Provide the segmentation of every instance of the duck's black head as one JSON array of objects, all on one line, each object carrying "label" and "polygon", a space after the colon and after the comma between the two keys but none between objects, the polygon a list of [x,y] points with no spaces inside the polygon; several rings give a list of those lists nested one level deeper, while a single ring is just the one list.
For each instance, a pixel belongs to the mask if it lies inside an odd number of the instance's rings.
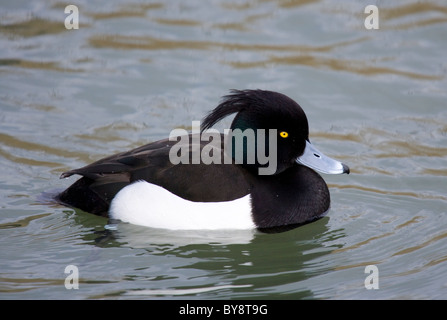
[{"label": "duck's black head", "polygon": [[[230,114],[237,113],[231,125],[231,130],[233,139],[231,153],[232,157],[248,169],[252,170],[257,169],[262,174],[260,170],[264,169],[265,174],[277,174],[296,164],[300,157],[304,155],[310,144],[308,120],[302,108],[295,101],[283,94],[276,92],[261,90],[232,90],[230,94],[224,97],[222,102],[204,118],[201,130],[206,130],[219,121]],[[244,138],[238,141],[243,141],[241,158],[238,157],[237,140],[239,132]],[[316,160],[327,158],[323,155],[317,154],[317,150],[313,148],[312,153]],[[318,165],[303,163],[303,164],[319,170]],[[344,173],[347,167],[341,164],[343,172],[325,172],[330,173]],[[253,133],[254,140],[250,140],[250,132]],[[272,169],[272,161],[276,163]]]},{"label": "duck's black head", "polygon": [[[261,90],[233,90],[204,120],[202,124],[202,130],[207,129],[226,116],[233,113],[237,113],[232,123],[231,128],[233,134],[232,153],[233,159],[238,156],[236,149],[238,145],[236,133],[244,133],[242,161],[246,168],[253,169],[261,167],[267,167],[269,163],[265,163],[258,157],[264,155],[273,161],[271,151],[276,153],[276,169],[270,173],[278,173],[293,165],[296,160],[304,151],[309,132],[307,118],[303,110],[295,101],[280,93]],[[249,132],[253,132],[254,141],[250,141]],[[259,149],[260,144],[264,145],[266,149]],[[266,134],[263,140],[261,134]],[[253,143],[253,149],[248,146]]]}]

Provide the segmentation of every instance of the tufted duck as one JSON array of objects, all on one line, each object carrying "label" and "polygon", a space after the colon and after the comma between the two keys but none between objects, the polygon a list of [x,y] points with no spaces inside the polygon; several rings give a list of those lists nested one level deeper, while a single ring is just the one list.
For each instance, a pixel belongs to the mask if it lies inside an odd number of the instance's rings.
[{"label": "tufted duck", "polygon": [[[58,200],[66,205],[99,215],[135,224],[158,228],[177,229],[241,229],[256,228],[262,230],[289,229],[315,220],[325,215],[330,205],[330,194],[325,181],[314,170],[329,174],[349,173],[349,167],[324,155],[310,143],[307,117],[301,107],[289,97],[276,92],[260,90],[233,90],[221,103],[204,118],[200,132],[186,135],[186,145],[179,146],[178,139],[167,139],[154,142],[132,150],[107,157],[81,168],[68,171],[62,174],[61,179],[76,174],[83,176],[58,196]],[[216,123],[232,113],[236,113],[229,132],[254,132],[252,140],[247,138],[240,144],[242,152],[237,157],[235,136],[228,134],[213,135],[213,143],[194,136],[206,133]],[[189,153],[185,159],[193,158],[193,152],[215,156],[229,157],[230,161],[214,162],[200,160],[193,162],[172,161],[174,146],[180,151]],[[274,155],[274,167],[258,155]],[[250,147],[253,143],[255,156],[250,158]],[[226,148],[229,138],[233,141],[232,148]],[[271,170],[262,172],[269,165]],[[260,129],[264,130],[262,136],[258,133]]]}]

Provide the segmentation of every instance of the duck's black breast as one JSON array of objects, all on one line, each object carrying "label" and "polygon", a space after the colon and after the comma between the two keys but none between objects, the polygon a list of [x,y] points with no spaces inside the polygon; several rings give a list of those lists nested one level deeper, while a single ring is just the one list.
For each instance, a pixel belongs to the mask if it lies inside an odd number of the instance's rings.
[{"label": "duck's black breast", "polygon": [[297,164],[277,175],[265,176],[248,176],[251,187],[251,199],[254,221],[259,229],[268,229],[273,227],[288,226],[292,227],[310,222],[321,217],[329,210],[330,204],[330,194],[327,185],[321,176],[310,168]]},{"label": "duck's black breast", "polygon": [[[60,176],[64,178],[76,174],[83,176],[58,196],[58,200],[68,205],[99,215],[107,216],[110,203],[116,194],[123,188],[133,182],[143,180],[158,185],[187,200],[201,202],[213,202],[228,201],[240,198],[249,193],[249,185],[244,176],[243,169],[233,164],[206,164],[202,163],[196,164],[173,164],[169,156],[171,147],[179,142],[165,139],[122,153],[107,157],[84,167],[66,172]],[[197,151],[197,147],[190,135],[189,154],[193,149]],[[217,148],[215,152],[221,152],[223,160],[223,137],[221,148]],[[199,146],[201,151],[208,142],[201,142]]]}]

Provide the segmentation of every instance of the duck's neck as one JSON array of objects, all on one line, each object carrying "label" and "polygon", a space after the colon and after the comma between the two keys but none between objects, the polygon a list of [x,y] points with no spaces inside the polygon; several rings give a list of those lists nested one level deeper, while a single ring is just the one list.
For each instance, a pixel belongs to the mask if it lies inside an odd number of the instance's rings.
[{"label": "duck's neck", "polygon": [[248,174],[246,175],[250,185],[253,211],[253,218],[256,224],[260,228],[269,228],[284,225],[295,225],[304,224],[320,218],[326,214],[329,209],[330,203],[330,196],[328,188],[321,176],[311,169],[300,165],[296,165],[279,174],[268,176],[263,176]]}]

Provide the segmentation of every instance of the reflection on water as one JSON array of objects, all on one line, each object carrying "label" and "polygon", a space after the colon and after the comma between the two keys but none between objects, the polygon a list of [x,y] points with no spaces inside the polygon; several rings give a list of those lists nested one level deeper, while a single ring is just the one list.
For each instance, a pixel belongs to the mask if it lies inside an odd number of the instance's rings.
[{"label": "reflection on water", "polygon": [[[194,281],[194,276],[189,280],[187,286],[180,289],[175,288],[120,291],[109,292],[108,295],[154,296],[171,296],[192,295],[204,292],[217,294],[211,291],[220,291],[220,296],[229,298],[246,295],[248,290],[256,298],[266,298],[265,291],[277,292],[277,286],[288,285],[292,281],[297,283],[311,275],[327,272],[330,267],[324,263],[313,263],[314,259],[327,256],[335,248],[326,246],[325,241],[342,237],[343,233],[339,230],[329,231],[326,226],[328,219],[324,217],[310,228],[305,226],[298,232],[288,232],[277,234],[273,240],[268,234],[248,230],[228,231],[171,231],[152,229],[126,224],[118,224],[115,231],[108,230],[101,233],[97,233],[96,244],[102,247],[113,244],[134,249],[140,248],[140,254],[148,255],[154,259],[158,257],[168,257],[175,258],[175,263],[170,268],[196,274],[199,279],[212,276],[217,278],[222,285],[207,286],[198,286],[202,281]],[[283,297],[304,298],[312,298],[312,292],[299,286],[295,288],[289,288],[290,292],[279,292]],[[156,277],[169,278],[170,270],[164,270],[161,274],[157,268]],[[151,276],[151,267],[147,266],[146,278]],[[265,255],[267,245],[269,254]]]},{"label": "reflection on water", "polygon": [[35,17],[31,17],[30,19],[9,24],[2,24],[1,29],[0,29],[2,33],[7,35],[12,40],[18,40],[18,37],[34,37],[42,35],[53,34],[64,32],[64,30],[59,22],[44,19]]},{"label": "reflection on water", "polygon": [[[380,30],[364,29],[366,1],[216,1],[211,3],[166,1],[149,3],[79,1],[80,29],[67,31],[64,26],[66,4],[37,1],[4,3],[0,25],[0,166],[0,234],[2,245],[0,296],[7,299],[149,298],[326,298],[330,299],[445,298],[447,200],[445,192],[447,137],[445,35],[447,6],[441,1],[415,1],[377,2],[380,13]],[[327,218],[281,234],[264,234],[253,231],[214,233],[171,232],[120,224],[117,230],[109,230],[105,219],[40,201],[40,195],[66,188],[71,181],[57,179],[61,172],[84,165],[105,156],[166,137],[172,129],[202,118],[230,89],[257,88],[281,91],[300,102],[310,121],[310,139],[326,153],[350,165],[350,176],[338,177],[324,176],[331,190],[332,206]],[[69,264],[80,266],[80,290],[75,292],[64,289],[64,267]],[[375,264],[380,272],[380,290],[365,290],[365,266]]]},{"label": "reflection on water", "polygon": [[[175,40],[160,39],[149,37],[138,37],[110,35],[100,35],[93,38],[89,39],[91,45],[98,48],[109,48],[129,50],[133,49],[144,50],[179,50],[183,49],[198,50],[232,50],[261,52],[269,57],[265,60],[253,61],[224,61],[221,63],[228,64],[235,68],[258,68],[267,67],[271,65],[303,65],[318,68],[328,68],[334,70],[352,72],[364,75],[391,74],[408,77],[416,79],[435,80],[441,80],[444,76],[427,74],[423,74],[381,66],[377,66],[377,59],[375,58],[368,62],[364,60],[358,61],[352,59],[346,60],[329,57],[319,56],[318,53],[331,51],[341,47],[347,46],[368,40],[367,38],[363,38],[351,41],[315,47],[290,45],[247,44],[235,43],[222,43],[210,41],[197,41]],[[283,55],[287,52],[298,52],[298,54],[285,56]],[[383,60],[390,60],[388,57]]]},{"label": "reflection on water", "polygon": [[40,69],[52,71],[69,72],[82,72],[82,69],[72,69],[61,67],[57,63],[53,62],[40,62],[26,60],[16,59],[0,59],[0,66],[4,66],[21,68],[30,69]]}]

